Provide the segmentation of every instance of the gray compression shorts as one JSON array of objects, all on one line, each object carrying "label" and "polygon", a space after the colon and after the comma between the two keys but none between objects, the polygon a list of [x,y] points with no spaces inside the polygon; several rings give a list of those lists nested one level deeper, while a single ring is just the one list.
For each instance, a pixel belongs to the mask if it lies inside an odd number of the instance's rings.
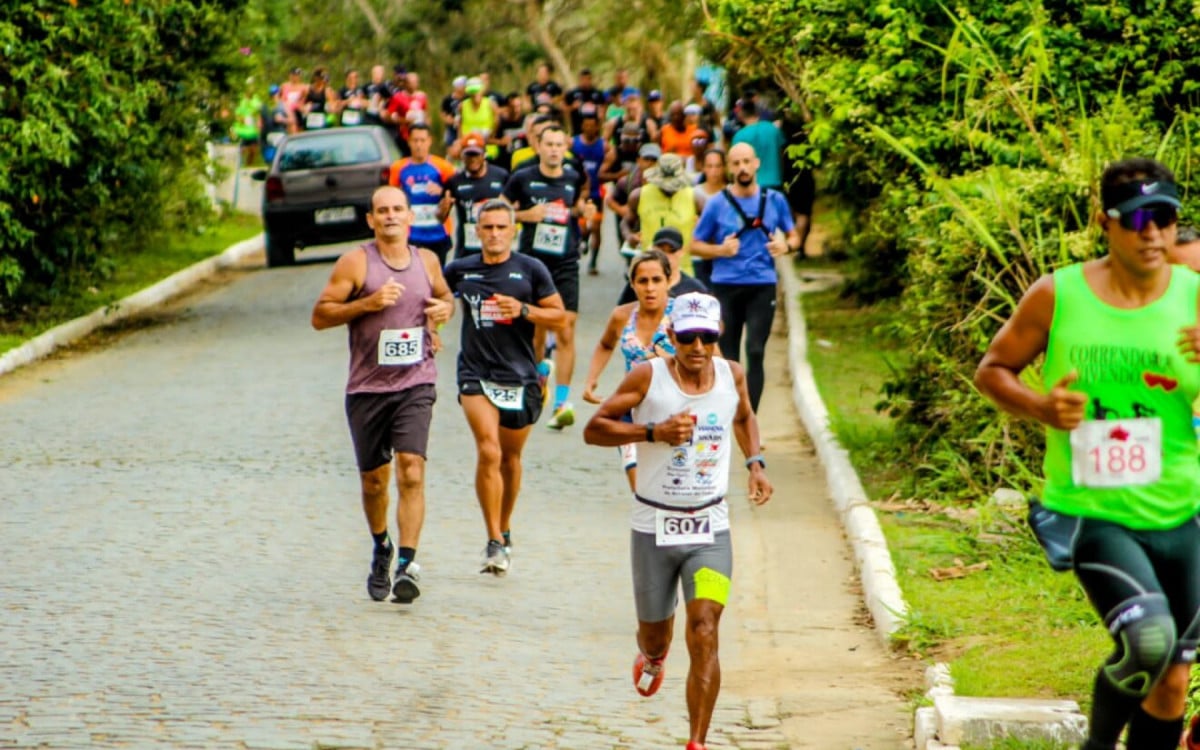
[{"label": "gray compression shorts", "polygon": [[669,619],[676,610],[678,586],[682,584],[685,603],[700,598],[714,601],[723,606],[728,602],[732,573],[732,551],[730,531],[715,532],[713,543],[658,547],[653,533],[631,531],[631,558],[635,603],[638,620],[644,622],[659,622]]}]

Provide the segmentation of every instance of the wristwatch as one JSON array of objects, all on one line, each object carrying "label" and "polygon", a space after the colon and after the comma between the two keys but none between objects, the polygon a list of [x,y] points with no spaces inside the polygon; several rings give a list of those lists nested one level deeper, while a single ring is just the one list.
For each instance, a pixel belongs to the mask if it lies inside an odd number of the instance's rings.
[{"label": "wristwatch", "polygon": [[645,425],[645,437],[646,441],[651,443],[655,442],[654,431],[656,423],[650,422]]},{"label": "wristwatch", "polygon": [[523,303],[520,308],[519,316],[524,319],[528,318],[530,312],[530,308],[528,304]]}]

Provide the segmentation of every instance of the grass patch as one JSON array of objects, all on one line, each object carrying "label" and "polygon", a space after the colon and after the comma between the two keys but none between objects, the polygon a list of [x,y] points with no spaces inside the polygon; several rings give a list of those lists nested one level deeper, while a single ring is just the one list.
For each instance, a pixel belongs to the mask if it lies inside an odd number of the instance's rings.
[{"label": "grass patch", "polygon": [[[897,637],[897,645],[924,659],[950,662],[958,695],[1069,698],[1087,706],[1093,673],[1111,643],[1073,576],[1051,572],[1024,522],[1022,509],[1006,513],[979,498],[974,505],[939,506],[904,496],[902,479],[913,468],[905,465],[889,418],[874,410],[884,383],[906,354],[884,334],[882,324],[897,311],[890,303],[861,308],[832,290],[802,296],[809,337],[809,357],[834,430],[848,452],[877,510],[910,612],[910,620]],[[937,581],[932,572],[956,572],[983,563],[987,566],[958,578]]]},{"label": "grass patch", "polygon": [[150,247],[134,247],[106,259],[105,266],[109,271],[85,283],[80,283],[47,301],[22,308],[0,321],[0,353],[10,350],[56,326],[117,301],[195,263],[222,252],[231,245],[254,236],[262,231],[261,217],[235,213],[213,221],[201,230],[189,233],[177,233]]}]

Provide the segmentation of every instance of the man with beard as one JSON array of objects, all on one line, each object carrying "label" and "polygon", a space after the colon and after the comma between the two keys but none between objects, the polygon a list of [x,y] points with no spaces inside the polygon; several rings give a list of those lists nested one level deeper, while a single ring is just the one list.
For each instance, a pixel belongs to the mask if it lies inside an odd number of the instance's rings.
[{"label": "man with beard", "polygon": [[697,257],[712,259],[711,289],[721,304],[724,325],[720,340],[721,355],[732,361],[740,361],[744,331],[746,342],[746,373],[751,405],[757,411],[765,381],[764,356],[775,313],[777,276],[775,258],[797,250],[800,243],[786,198],[780,192],[758,186],[756,179],[760,161],[749,144],[740,143],[732,147],[728,155],[729,167],[735,182],[707,201],[694,231],[692,251]]}]

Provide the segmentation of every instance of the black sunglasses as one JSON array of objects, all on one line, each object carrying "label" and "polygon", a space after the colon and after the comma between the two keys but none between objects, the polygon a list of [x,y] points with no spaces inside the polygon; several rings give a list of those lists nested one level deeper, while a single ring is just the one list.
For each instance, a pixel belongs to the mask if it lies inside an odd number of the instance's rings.
[{"label": "black sunglasses", "polygon": [[675,337],[678,343],[686,346],[694,344],[698,338],[703,344],[708,345],[716,343],[719,338],[719,334],[711,331],[696,331],[675,332]]},{"label": "black sunglasses", "polygon": [[1167,205],[1159,205],[1150,207],[1138,208],[1120,215],[1119,222],[1122,227],[1130,231],[1141,232],[1152,222],[1160,229],[1174,225],[1178,219],[1178,214],[1175,207]]}]

